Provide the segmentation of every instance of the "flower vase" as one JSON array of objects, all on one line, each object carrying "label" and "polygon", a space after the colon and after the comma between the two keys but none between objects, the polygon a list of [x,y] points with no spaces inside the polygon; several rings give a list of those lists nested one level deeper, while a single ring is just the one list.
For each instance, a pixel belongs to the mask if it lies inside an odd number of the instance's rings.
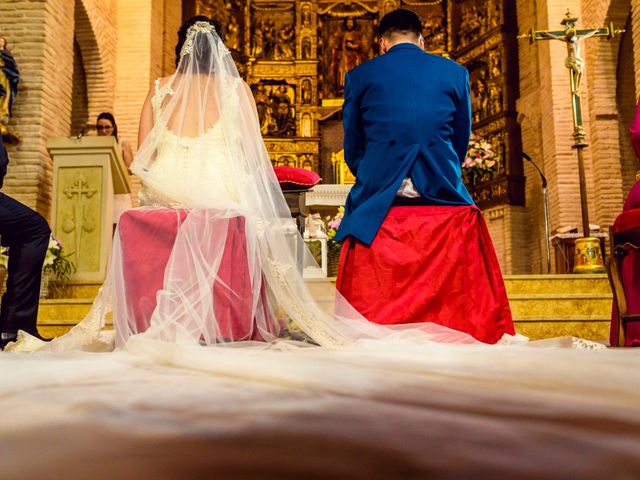
[{"label": "flower vase", "polygon": [[47,298],[49,294],[49,284],[51,271],[51,267],[44,267],[42,271],[40,289],[40,298]]}]

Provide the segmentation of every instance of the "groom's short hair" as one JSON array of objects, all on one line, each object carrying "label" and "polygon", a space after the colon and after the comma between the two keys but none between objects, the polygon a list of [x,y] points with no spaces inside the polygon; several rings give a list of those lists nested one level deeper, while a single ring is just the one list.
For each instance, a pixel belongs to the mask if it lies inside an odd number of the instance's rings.
[{"label": "groom's short hair", "polygon": [[411,10],[399,8],[386,14],[379,23],[378,32],[379,37],[389,36],[395,33],[407,34],[412,33],[419,37],[422,33],[422,22],[418,14]]}]

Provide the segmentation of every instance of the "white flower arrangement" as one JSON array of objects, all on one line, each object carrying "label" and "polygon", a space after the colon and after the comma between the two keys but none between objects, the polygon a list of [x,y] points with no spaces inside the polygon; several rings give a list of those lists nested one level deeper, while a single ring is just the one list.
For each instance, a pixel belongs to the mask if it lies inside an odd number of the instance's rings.
[{"label": "white flower arrangement", "polygon": [[491,144],[482,137],[472,134],[470,138],[469,146],[466,158],[462,165],[462,170],[464,175],[471,180],[474,180],[478,177],[484,174],[493,172],[497,166],[497,155]]}]

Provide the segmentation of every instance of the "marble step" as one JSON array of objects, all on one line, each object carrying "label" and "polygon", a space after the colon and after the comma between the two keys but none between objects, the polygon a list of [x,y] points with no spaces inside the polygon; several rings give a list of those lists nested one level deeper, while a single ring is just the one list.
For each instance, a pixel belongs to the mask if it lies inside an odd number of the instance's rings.
[{"label": "marble step", "polygon": [[[507,275],[504,280],[509,295],[516,294],[539,294],[548,293],[552,294],[567,293],[610,293],[610,286],[606,275]],[[64,288],[50,287],[50,299],[64,299],[69,298],[78,299],[95,298],[101,283],[93,282],[67,284]],[[327,285],[327,279],[310,279],[306,282],[311,285],[318,284]],[[335,278],[330,278],[330,282],[335,284]]]},{"label": "marble step", "polygon": [[514,322],[517,333],[525,336],[532,340],[537,340],[568,336],[572,336],[590,340],[609,341],[610,322],[609,318],[594,319],[574,317],[573,319],[565,319],[561,320],[553,319],[543,319],[517,320]]},{"label": "marble step", "polygon": [[569,293],[565,294],[509,294],[509,300],[514,320],[545,319],[554,319],[558,320],[569,319],[576,317],[582,318],[603,319],[609,318],[611,313],[612,295],[603,293]]},{"label": "marble step", "polygon": [[593,275],[509,275],[505,276],[505,284],[507,291],[510,296],[514,294],[549,294],[572,293],[594,293],[611,294],[609,282],[607,276],[603,274],[595,274]]},{"label": "marble step", "polygon": [[82,283],[69,283],[62,287],[54,284],[49,287],[49,299],[94,299],[102,283],[98,282],[84,282]]},{"label": "marble step", "polygon": [[[67,332],[76,324],[88,314],[94,299],[70,299],[44,299],[40,301],[38,316],[38,327],[41,335],[45,337],[53,337],[61,335]],[[111,325],[111,313],[106,319],[108,329]]]}]

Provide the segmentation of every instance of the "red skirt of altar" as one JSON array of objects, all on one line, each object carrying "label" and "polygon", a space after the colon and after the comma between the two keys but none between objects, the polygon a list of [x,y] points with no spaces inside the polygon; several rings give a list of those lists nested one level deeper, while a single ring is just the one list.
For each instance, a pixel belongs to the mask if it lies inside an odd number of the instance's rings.
[{"label": "red skirt of altar", "polygon": [[[156,296],[158,291],[162,289],[165,281],[165,270],[174,246],[177,234],[181,224],[189,214],[188,210],[179,210],[164,208],[157,209],[135,209],[124,212],[118,223],[118,232],[122,253],[122,276],[124,281],[125,297],[114,300],[127,302],[127,309],[132,317],[129,321],[131,333],[141,333],[148,329],[156,304]],[[239,216],[220,220],[228,222],[226,238],[216,239],[225,243],[224,253],[217,273],[217,278],[211,286],[213,293],[215,320],[222,336],[231,340],[262,340],[254,325],[252,309],[252,287],[247,262],[247,250],[244,218]],[[264,284],[261,292],[266,303]]]},{"label": "red skirt of altar", "polygon": [[[623,258],[621,266],[621,278],[624,291],[628,314],[640,314],[640,252],[629,248],[627,256]],[[616,233],[637,228],[640,228],[640,208],[633,208],[622,213],[617,217],[612,228],[612,233]],[[640,322],[629,322],[625,327],[625,346],[640,346]],[[613,308],[610,332],[610,339],[611,345],[616,345],[618,341],[618,333],[617,310],[614,303]],[[640,193],[640,189],[636,189],[637,193]],[[639,181],[636,185],[640,185]]]},{"label": "red skirt of altar", "polygon": [[473,206],[394,206],[389,211],[371,247],[349,237],[343,241],[337,283],[338,290],[367,320],[381,324],[403,324],[421,322],[431,322],[470,334],[479,341],[494,344],[505,334],[515,335],[515,331],[504,282],[490,236],[480,210]]}]

